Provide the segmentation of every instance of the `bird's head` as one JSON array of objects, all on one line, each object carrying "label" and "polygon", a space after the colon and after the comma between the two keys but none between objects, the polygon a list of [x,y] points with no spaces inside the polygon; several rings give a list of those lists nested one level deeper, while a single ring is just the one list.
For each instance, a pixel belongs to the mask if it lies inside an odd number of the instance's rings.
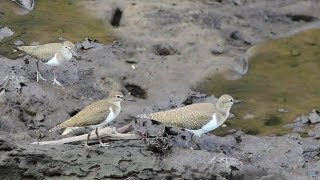
[{"label": "bird's head", "polygon": [[110,99],[114,102],[119,102],[123,101],[124,96],[123,93],[122,93],[118,91],[111,91],[108,97]]},{"label": "bird's head", "polygon": [[226,95],[222,95],[218,100],[216,104],[218,109],[221,110],[225,111],[229,111],[233,104],[237,102],[232,96],[225,94]]},{"label": "bird's head", "polygon": [[68,51],[69,51],[75,56],[78,58],[80,57],[75,53],[74,48],[75,46],[72,42],[68,41],[64,41],[63,44],[63,50]]}]

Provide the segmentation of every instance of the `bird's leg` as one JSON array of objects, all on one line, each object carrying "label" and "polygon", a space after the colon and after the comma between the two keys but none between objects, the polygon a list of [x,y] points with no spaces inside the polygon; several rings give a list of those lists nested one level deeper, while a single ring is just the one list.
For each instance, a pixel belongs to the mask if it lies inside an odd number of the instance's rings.
[{"label": "bird's leg", "polygon": [[60,86],[62,86],[62,85],[56,78],[55,69],[55,65],[52,69],[54,77],[53,81],[53,85],[56,84]]},{"label": "bird's leg", "polygon": [[90,146],[88,144],[90,137],[90,136],[92,132],[91,130],[88,134],[87,139],[85,145],[85,146],[89,148]]},{"label": "bird's leg", "polygon": [[95,133],[99,141],[101,147],[105,147],[110,145],[103,143],[98,133],[98,128],[96,128],[95,131]]},{"label": "bird's leg", "polygon": [[47,80],[41,76],[43,75],[40,74],[39,65],[39,61],[36,62],[37,72],[36,71],[37,75],[37,78],[36,76],[37,80],[37,84],[39,82],[39,78],[40,78],[45,81]]}]

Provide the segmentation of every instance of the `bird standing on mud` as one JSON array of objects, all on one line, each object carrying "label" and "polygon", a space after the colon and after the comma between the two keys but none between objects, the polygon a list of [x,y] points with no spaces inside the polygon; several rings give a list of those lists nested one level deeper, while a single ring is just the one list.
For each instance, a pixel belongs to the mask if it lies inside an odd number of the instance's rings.
[{"label": "bird standing on mud", "polygon": [[[42,45],[32,46],[22,46],[18,47],[18,49],[23,51],[48,65],[53,66],[52,70],[54,75],[53,84],[56,84],[60,86],[63,85],[57,80],[55,72],[55,67],[61,65],[66,61],[72,60],[71,59],[74,54],[77,58],[78,57],[74,51],[75,46],[72,42],[68,41],[64,41],[63,43],[51,43]],[[36,62],[37,68],[37,82],[39,82],[39,77],[43,80],[47,80],[41,76],[39,69],[39,61]]]},{"label": "bird standing on mud", "polygon": [[145,118],[154,120],[162,123],[166,125],[171,125],[176,127],[183,128],[191,132],[200,137],[201,135],[211,131],[217,128],[223,124],[229,116],[229,112],[231,108],[234,103],[239,102],[235,100],[229,95],[222,95],[215,104],[211,103],[198,103],[175,109],[159,112],[148,114],[144,114],[137,116],[140,118]]},{"label": "bird standing on mud", "polygon": [[[112,121],[117,117],[121,110],[121,106],[120,104],[122,100],[123,102],[123,95],[121,92],[117,91],[111,91],[107,99],[100,100],[86,107],[81,111],[74,116],[62,123],[56,126],[49,131],[51,132],[60,129],[64,128],[73,127],[90,127],[90,129],[94,129],[96,135],[98,139],[101,146],[105,146],[102,142],[98,133],[98,128],[104,127],[106,125]],[[90,138],[90,134],[94,131],[88,133],[87,140],[85,144],[88,148],[88,143]]]}]

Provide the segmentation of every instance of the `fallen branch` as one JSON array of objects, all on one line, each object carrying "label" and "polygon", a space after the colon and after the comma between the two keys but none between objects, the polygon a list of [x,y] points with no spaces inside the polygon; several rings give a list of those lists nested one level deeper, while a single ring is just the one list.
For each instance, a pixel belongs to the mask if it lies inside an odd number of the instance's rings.
[{"label": "fallen branch", "polygon": [[[102,129],[99,129],[99,137],[100,135],[101,139],[116,140],[125,140],[140,139],[140,137],[138,135],[129,133],[125,134],[119,133],[115,127],[106,127]],[[58,140],[51,141],[35,142],[34,142],[30,144],[41,145],[60,145],[68,143],[83,141],[86,141],[87,137],[87,133],[82,135],[69,137]],[[95,132],[91,132],[90,139],[90,141],[94,140],[98,140],[97,139]],[[127,129],[130,129],[130,125],[132,126],[132,123],[121,128]]]}]

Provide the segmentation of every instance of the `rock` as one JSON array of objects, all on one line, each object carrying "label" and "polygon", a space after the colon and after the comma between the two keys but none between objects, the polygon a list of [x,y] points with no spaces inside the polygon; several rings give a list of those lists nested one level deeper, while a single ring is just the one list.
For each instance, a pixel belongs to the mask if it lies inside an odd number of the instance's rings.
[{"label": "rock", "polygon": [[285,128],[289,128],[293,129],[293,132],[304,132],[304,127],[307,125],[299,122],[295,122],[297,123],[288,124],[283,126]]},{"label": "rock", "polygon": [[18,4],[18,5],[25,9],[29,11],[32,11],[34,8],[35,4],[34,0],[14,0],[12,1]]},{"label": "rock", "polygon": [[241,32],[237,30],[232,32],[231,33],[229,36],[229,38],[236,41],[240,41],[244,43],[244,44],[251,45],[255,42],[254,41],[250,36],[243,32]]},{"label": "rock", "polygon": [[24,44],[24,42],[20,40],[17,40],[12,43],[16,46],[20,46]]},{"label": "rock", "polygon": [[45,115],[43,113],[39,112],[37,112],[35,117],[34,120],[36,121],[43,122],[45,118]]},{"label": "rock", "polygon": [[228,118],[226,119],[231,119],[235,117],[235,115],[234,114],[230,112]]},{"label": "rock", "polygon": [[318,124],[311,130],[309,130],[308,134],[311,138],[312,137],[316,139],[320,139],[320,124]]},{"label": "rock", "polygon": [[33,42],[29,45],[33,46],[40,45],[40,42]]},{"label": "rock", "polygon": [[299,117],[293,122],[299,122],[305,124],[307,124],[309,121],[308,117],[304,115],[303,115]]},{"label": "rock", "polygon": [[94,45],[92,40],[91,42],[91,40],[87,38],[86,40],[81,43],[81,48],[85,50],[87,50],[95,47],[95,45]]},{"label": "rock", "polygon": [[155,55],[164,56],[174,55],[175,54],[179,52],[170,45],[168,44],[155,44],[157,45],[153,45],[153,51]]},{"label": "rock", "polygon": [[288,110],[283,108],[279,108],[278,111],[279,112],[283,113],[287,113],[288,111]]},{"label": "rock", "polygon": [[244,117],[243,115],[243,119],[251,119],[255,117],[253,114],[246,114]]},{"label": "rock", "polygon": [[214,45],[216,46],[212,47],[211,53],[214,55],[220,54],[224,53],[225,49],[225,45],[223,44],[218,44],[220,43],[216,44]]},{"label": "rock", "polygon": [[312,124],[319,123],[320,121],[320,114],[319,110],[314,109],[312,112],[312,113],[309,114],[308,118]]},{"label": "rock", "polygon": [[12,36],[14,33],[13,31],[6,26],[2,28],[1,27],[0,25],[1,30],[0,28],[0,41],[4,38]]},{"label": "rock", "polygon": [[13,145],[13,144],[1,139],[0,140],[0,151],[11,151],[15,149],[16,149],[15,145]]}]

